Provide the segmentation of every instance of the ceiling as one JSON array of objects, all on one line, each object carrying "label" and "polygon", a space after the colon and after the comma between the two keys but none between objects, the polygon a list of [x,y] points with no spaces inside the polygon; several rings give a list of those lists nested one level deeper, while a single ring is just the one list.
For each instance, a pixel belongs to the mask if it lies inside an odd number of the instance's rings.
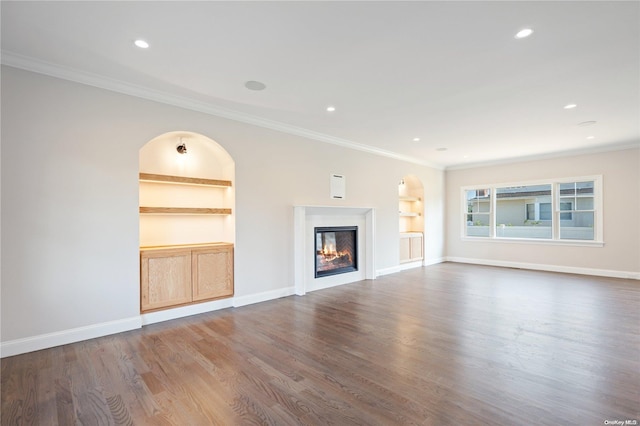
[{"label": "ceiling", "polygon": [[[443,168],[455,168],[492,162],[638,145],[640,136],[640,2],[552,1],[274,2],[115,2],[1,2],[2,63],[214,114],[328,142]],[[261,81],[267,88],[259,91],[245,88],[246,81]],[[515,39],[515,34],[524,27],[535,30],[529,38]],[[136,39],[145,39],[151,46],[142,50],[133,44]]]}]

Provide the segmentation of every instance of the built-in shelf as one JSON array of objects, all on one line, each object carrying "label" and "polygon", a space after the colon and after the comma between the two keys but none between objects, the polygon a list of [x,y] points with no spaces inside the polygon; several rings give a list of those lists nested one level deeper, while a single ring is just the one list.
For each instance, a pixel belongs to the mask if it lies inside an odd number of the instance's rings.
[{"label": "built-in shelf", "polygon": [[420,197],[402,196],[398,198],[400,201],[415,202],[421,201],[421,199]]},{"label": "built-in shelf", "polygon": [[416,212],[399,212],[399,216],[402,217],[416,217],[421,216],[421,214]]},{"label": "built-in shelf", "polygon": [[211,215],[230,215],[232,212],[232,210],[227,208],[195,208],[173,207],[143,207],[141,206],[138,211],[142,214],[188,214]]},{"label": "built-in shelf", "polygon": [[180,184],[199,185],[209,186],[228,187],[232,187],[232,182],[227,180],[206,179],[167,175],[144,173],[139,173],[139,181],[151,182],[172,183]]}]

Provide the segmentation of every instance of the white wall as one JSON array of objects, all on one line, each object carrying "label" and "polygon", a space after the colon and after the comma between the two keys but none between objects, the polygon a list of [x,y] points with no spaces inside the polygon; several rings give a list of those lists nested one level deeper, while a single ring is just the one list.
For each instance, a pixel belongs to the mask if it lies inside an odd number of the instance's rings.
[{"label": "white wall", "polygon": [[[425,186],[426,261],[443,258],[444,175],[442,171],[295,136],[3,66],[2,73],[2,162],[1,167],[2,225],[1,325],[3,356],[15,344],[29,340],[34,348],[45,341],[57,344],[61,337],[84,338],[104,332],[132,328],[140,324],[139,307],[138,152],[152,138],[170,131],[192,131],[218,142],[235,160],[235,218],[236,222],[235,289],[238,298],[293,287],[293,205],[363,206],[376,208],[376,269],[392,268],[398,265],[398,181],[406,174],[416,175]],[[337,172],[346,176],[346,200],[329,199],[329,174]]]},{"label": "white wall", "polygon": [[[640,221],[637,216],[640,206],[640,149],[622,150],[525,162],[446,171],[447,259],[508,266],[525,266],[544,269],[640,278]],[[461,237],[461,186],[531,181],[535,180],[585,176],[603,175],[604,247],[586,247],[506,242],[489,242],[463,241]]]}]

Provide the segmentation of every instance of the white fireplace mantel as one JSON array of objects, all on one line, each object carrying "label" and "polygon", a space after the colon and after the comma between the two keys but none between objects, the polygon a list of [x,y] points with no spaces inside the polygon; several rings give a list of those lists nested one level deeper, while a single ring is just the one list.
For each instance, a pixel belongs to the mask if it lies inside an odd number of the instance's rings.
[{"label": "white fireplace mantel", "polygon": [[[375,242],[375,212],[373,208],[369,207],[314,206],[294,206],[294,280],[295,294],[301,296],[305,294],[310,287],[309,283],[314,280],[314,271],[309,269],[310,259],[315,255],[313,249],[313,237],[309,234],[308,225],[309,221],[318,220],[330,220],[337,217],[353,218],[364,223],[364,229],[359,234],[363,240],[362,253],[359,254],[360,263],[365,279],[375,279],[375,258],[374,254]],[[345,280],[350,279],[346,277],[341,280],[330,281],[323,278],[318,279],[328,282],[324,287],[329,287],[333,285],[346,284]]]}]

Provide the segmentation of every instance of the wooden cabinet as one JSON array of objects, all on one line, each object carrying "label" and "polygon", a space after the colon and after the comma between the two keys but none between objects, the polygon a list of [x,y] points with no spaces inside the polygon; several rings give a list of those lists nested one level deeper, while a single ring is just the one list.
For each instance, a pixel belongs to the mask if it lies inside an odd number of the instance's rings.
[{"label": "wooden cabinet", "polygon": [[423,234],[418,232],[400,233],[400,263],[418,261],[423,259]]},{"label": "wooden cabinet", "polygon": [[192,292],[193,301],[199,301],[231,296],[233,295],[233,254],[232,247],[226,246],[214,246],[216,247],[200,248],[191,250]]},{"label": "wooden cabinet", "polygon": [[233,296],[233,245],[228,243],[205,244],[174,246],[165,246],[141,248],[140,254],[141,270],[141,312],[145,312],[214,299]]}]

